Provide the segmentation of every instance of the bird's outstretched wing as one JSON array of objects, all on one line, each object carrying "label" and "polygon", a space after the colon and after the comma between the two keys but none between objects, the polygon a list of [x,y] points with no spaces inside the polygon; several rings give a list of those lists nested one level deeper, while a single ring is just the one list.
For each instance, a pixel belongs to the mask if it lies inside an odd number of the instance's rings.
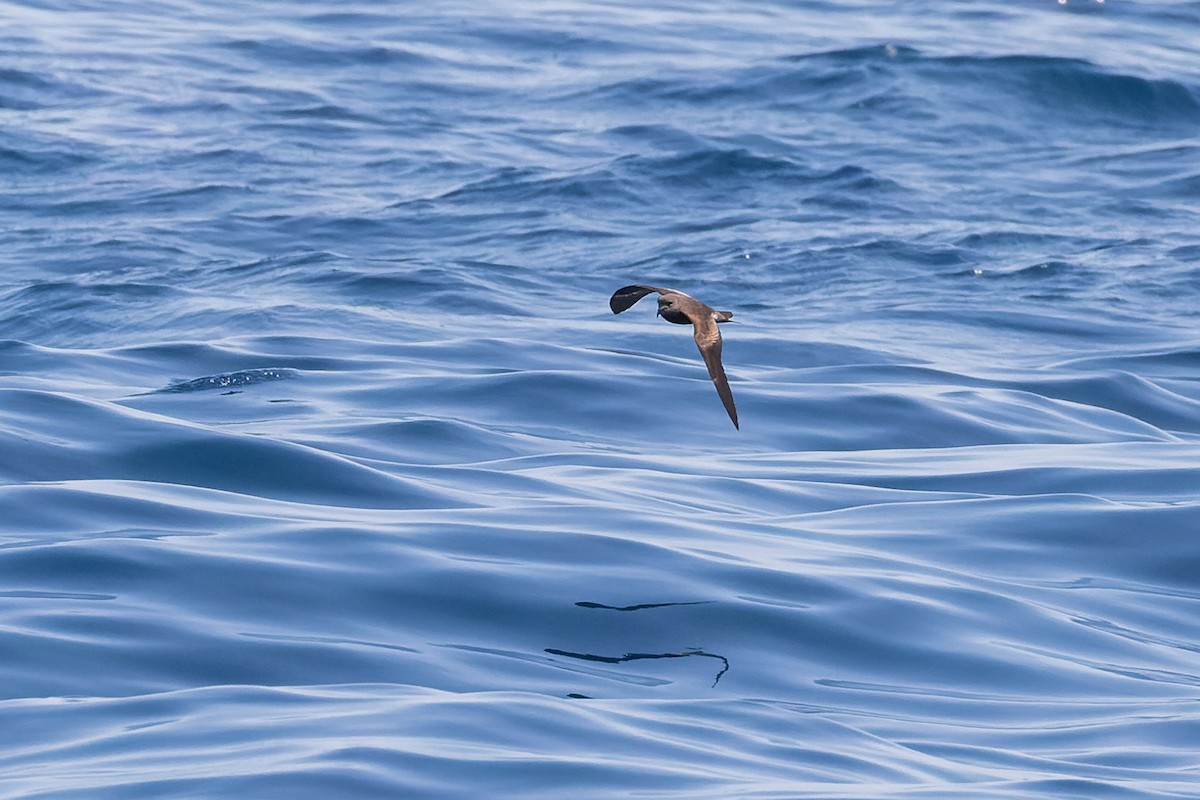
[{"label": "bird's outstretched wing", "polygon": [[644,296],[651,293],[665,293],[673,290],[656,287],[641,285],[629,285],[616,290],[610,299],[610,308],[614,314],[620,313],[628,309]]},{"label": "bird's outstretched wing", "polygon": [[717,324],[711,317],[701,317],[690,315],[694,324],[694,338],[719,396],[728,414],[736,429],[740,429],[733,397],[721,360],[722,340]]}]

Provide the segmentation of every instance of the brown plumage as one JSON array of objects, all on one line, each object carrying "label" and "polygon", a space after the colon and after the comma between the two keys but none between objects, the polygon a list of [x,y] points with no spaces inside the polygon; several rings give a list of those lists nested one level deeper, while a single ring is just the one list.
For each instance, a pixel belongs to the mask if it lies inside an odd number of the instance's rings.
[{"label": "brown plumage", "polygon": [[625,311],[646,295],[652,293],[659,293],[657,314],[670,322],[678,324],[692,324],[694,328],[694,338],[719,396],[735,427],[740,429],[732,393],[721,363],[722,340],[717,324],[732,320],[732,312],[715,310],[706,304],[684,293],[671,289],[640,285],[630,285],[617,290],[610,299],[610,307],[614,314]]}]

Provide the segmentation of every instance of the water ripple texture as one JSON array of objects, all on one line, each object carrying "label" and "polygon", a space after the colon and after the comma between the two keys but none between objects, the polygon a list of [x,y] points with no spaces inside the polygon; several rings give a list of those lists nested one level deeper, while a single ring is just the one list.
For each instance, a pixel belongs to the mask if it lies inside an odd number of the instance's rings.
[{"label": "water ripple texture", "polygon": [[[0,798],[843,798],[1179,798],[1200,796],[1200,78],[1197,4],[1048,0],[1021,4],[861,2],[446,4],[399,9],[376,3],[40,2],[0,10]],[[607,297],[631,282],[674,287],[733,313],[722,352],[743,427],[730,426],[687,328],[663,324],[646,302],[614,318]]]}]

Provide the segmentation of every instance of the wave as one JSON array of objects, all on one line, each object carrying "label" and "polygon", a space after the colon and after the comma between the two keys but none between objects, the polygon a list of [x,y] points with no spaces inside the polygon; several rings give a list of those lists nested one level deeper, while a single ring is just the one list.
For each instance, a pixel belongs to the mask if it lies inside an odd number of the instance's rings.
[{"label": "wave", "polygon": [[[1008,104],[1008,113],[1073,129],[1105,122],[1136,128],[1167,125],[1179,130],[1200,121],[1200,95],[1195,87],[1175,79],[1126,74],[1083,59],[1036,55],[934,55],[917,48],[891,44],[807,53],[727,73],[700,71],[662,78],[642,78],[611,84],[587,94],[588,99],[641,104],[651,100],[700,106],[747,106],[766,103],[777,109],[863,111],[892,118],[899,123],[967,123],[966,115],[990,108],[1002,97]],[[954,103],[946,102],[946,91],[955,91]]]},{"label": "wave", "polygon": [[51,392],[3,389],[0,435],[6,442],[0,468],[4,481],[11,483],[100,479],[152,481],[253,493],[258,496],[288,498],[306,502],[401,507],[434,507],[441,504],[437,493],[326,453],[286,442],[213,430],[111,404],[73,398]]},{"label": "wave", "polygon": [[[270,39],[256,39],[245,38],[230,40],[214,44],[242,57],[248,57],[267,66],[334,68],[361,65],[379,66],[398,65],[410,67],[429,63],[429,58],[407,49],[381,46],[346,46],[320,45],[310,41],[280,38]],[[315,22],[322,22],[323,17],[314,17]]]},{"label": "wave", "polygon": [[158,391],[165,393],[177,393],[201,391],[216,389],[232,390],[238,387],[257,385],[265,382],[298,378],[300,374],[294,370],[279,368],[259,368],[207,376],[174,382]]}]

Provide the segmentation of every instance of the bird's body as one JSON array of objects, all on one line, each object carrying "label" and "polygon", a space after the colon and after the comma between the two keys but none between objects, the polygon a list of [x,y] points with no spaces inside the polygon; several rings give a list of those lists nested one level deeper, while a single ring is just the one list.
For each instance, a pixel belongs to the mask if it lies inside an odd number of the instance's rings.
[{"label": "bird's body", "polygon": [[733,397],[721,361],[722,339],[717,325],[732,319],[732,312],[715,310],[706,304],[678,290],[641,285],[630,285],[617,290],[610,299],[610,307],[614,314],[624,312],[647,294],[658,293],[658,315],[675,324],[691,324],[694,328],[694,338],[721,400],[735,428],[739,428]]}]

